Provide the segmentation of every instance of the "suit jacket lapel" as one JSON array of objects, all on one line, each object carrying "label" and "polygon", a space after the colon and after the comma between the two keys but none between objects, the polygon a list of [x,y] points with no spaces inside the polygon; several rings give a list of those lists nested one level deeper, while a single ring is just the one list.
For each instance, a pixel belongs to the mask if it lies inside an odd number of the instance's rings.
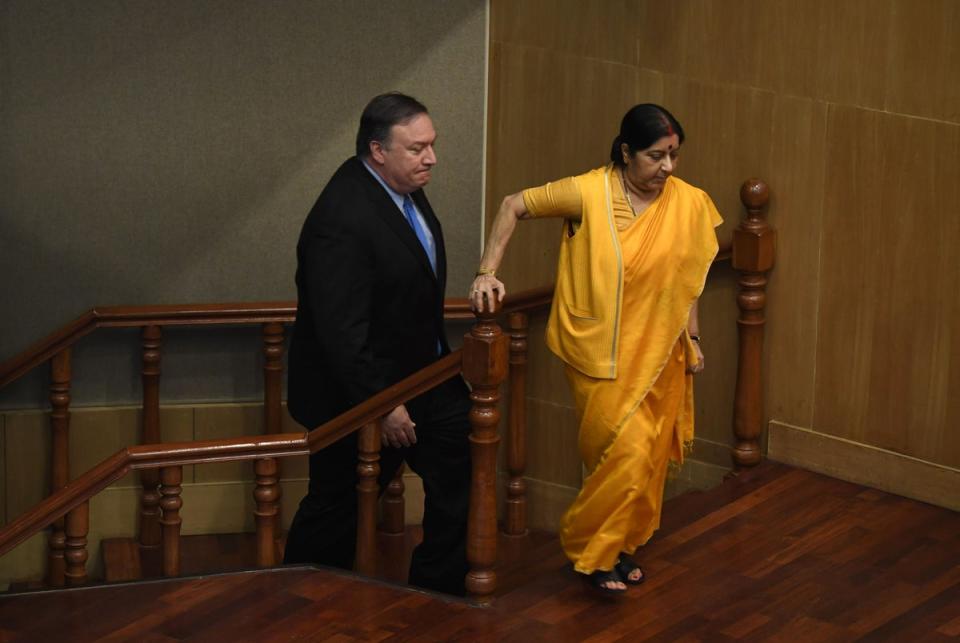
[{"label": "suit jacket lapel", "polygon": [[[435,276],[438,281],[441,285],[445,283],[446,260],[445,257],[445,245],[443,241],[441,226],[426,197],[425,192],[421,189],[411,194],[412,199],[422,214],[429,228],[434,240],[434,246],[436,254],[436,260],[437,272]],[[429,260],[423,251],[423,256],[426,261],[429,268]]]}]

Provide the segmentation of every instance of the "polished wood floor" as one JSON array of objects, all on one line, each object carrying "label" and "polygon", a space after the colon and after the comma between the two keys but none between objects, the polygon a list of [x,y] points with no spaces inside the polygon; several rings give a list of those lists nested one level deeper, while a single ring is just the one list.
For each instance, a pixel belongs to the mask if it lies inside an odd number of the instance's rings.
[{"label": "polished wood floor", "polygon": [[588,593],[569,568],[554,537],[542,534],[501,543],[500,592],[492,608],[479,608],[462,601],[329,570],[297,568],[115,585],[64,591],[28,593],[0,598],[0,641],[181,640],[222,641],[588,641],[960,641],[960,514],[769,462],[753,472],[711,491],[684,495],[667,503],[661,532],[639,554],[649,579],[620,600],[605,600]]}]

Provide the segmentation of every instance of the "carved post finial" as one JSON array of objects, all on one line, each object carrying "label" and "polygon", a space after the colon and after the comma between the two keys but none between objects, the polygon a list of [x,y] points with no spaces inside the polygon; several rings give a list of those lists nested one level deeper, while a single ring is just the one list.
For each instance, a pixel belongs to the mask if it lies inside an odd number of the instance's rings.
[{"label": "carved post finial", "polygon": [[769,190],[767,184],[759,179],[754,178],[746,180],[741,187],[740,194],[741,201],[749,213],[749,218],[753,218],[762,216],[762,211],[768,203],[769,199]]}]

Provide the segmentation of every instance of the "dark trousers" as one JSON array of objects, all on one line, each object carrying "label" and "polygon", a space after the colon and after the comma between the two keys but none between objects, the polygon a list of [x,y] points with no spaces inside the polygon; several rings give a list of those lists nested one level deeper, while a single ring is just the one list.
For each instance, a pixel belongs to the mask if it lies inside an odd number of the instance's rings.
[{"label": "dark trousers", "polygon": [[[384,447],[381,451],[379,483],[381,494],[404,460],[422,478],[425,492],[422,543],[414,550],[409,575],[411,585],[458,595],[464,595],[464,581],[468,568],[466,557],[466,536],[471,474],[468,415],[470,406],[466,385],[457,376],[409,403],[406,407],[416,425],[417,444],[407,448]],[[284,563],[311,563],[351,569],[355,558],[357,514],[357,434],[355,433],[310,456],[310,489],[300,504],[287,537]]]}]

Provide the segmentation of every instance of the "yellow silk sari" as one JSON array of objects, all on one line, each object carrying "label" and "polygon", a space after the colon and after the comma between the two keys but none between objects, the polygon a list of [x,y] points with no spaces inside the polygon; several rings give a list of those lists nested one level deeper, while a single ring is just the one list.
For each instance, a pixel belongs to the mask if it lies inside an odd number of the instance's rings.
[{"label": "yellow silk sari", "polygon": [[[695,350],[686,332],[688,312],[699,295],[718,245],[713,230],[722,220],[705,193],[677,179],[669,178],[660,196],[634,220],[624,222],[623,211],[630,212],[623,193],[618,170],[611,173],[610,196],[623,264],[623,288],[618,338],[617,373],[615,379],[598,379],[567,365],[566,374],[573,392],[579,420],[579,449],[586,473],[579,495],[561,520],[561,545],[579,573],[612,569],[621,553],[630,553],[647,542],[659,525],[664,485],[669,461],[682,462],[685,448],[693,441],[693,382],[686,368],[696,362]],[[550,206],[540,187],[523,193],[535,217],[571,211],[577,184],[551,185]]]}]

